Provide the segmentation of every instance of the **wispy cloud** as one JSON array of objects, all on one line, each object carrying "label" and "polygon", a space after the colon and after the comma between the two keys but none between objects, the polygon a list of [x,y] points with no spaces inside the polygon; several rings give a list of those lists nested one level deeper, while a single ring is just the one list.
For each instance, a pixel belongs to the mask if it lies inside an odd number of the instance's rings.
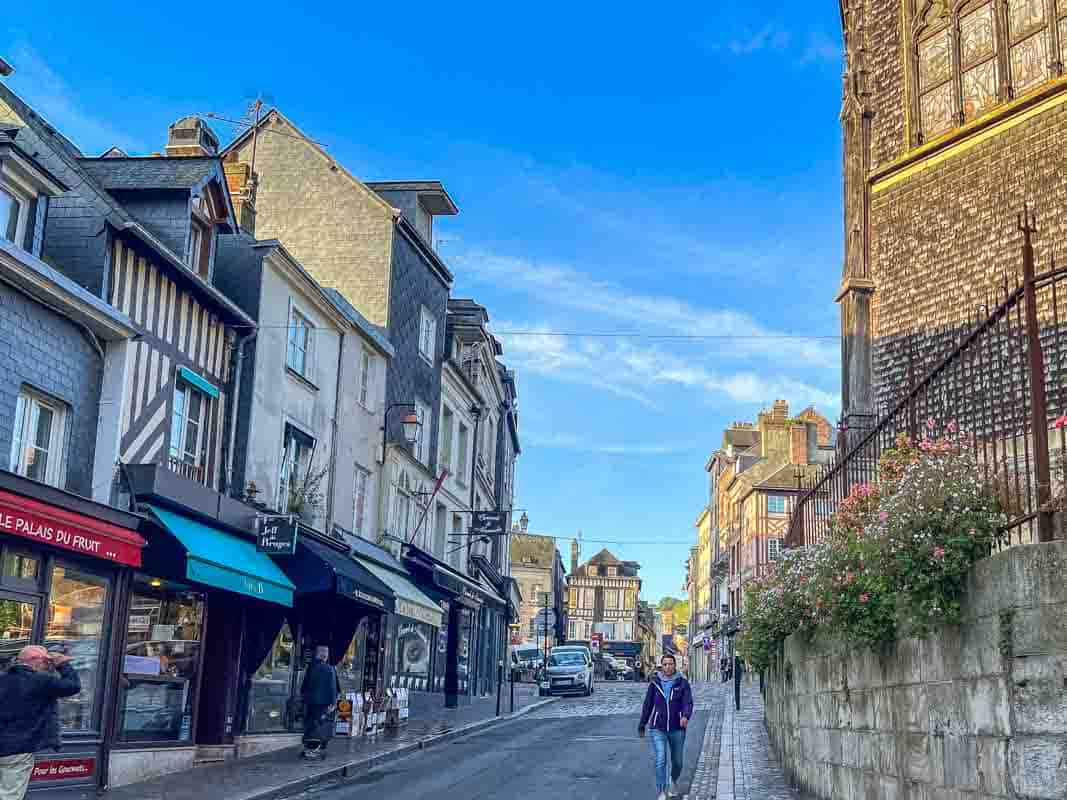
[{"label": "wispy cloud", "polygon": [[[545,325],[530,327],[527,333],[498,333],[504,346],[504,360],[519,371],[570,383],[582,384],[628,398],[650,407],[661,404],[656,394],[672,388],[686,389],[707,400],[724,400],[745,405],[764,404],[778,397],[802,406],[812,404],[824,408],[836,408],[840,402],[834,392],[784,374],[759,373],[751,369],[729,370],[713,369],[707,362],[714,360],[714,354],[706,352],[687,359],[659,347],[642,345],[623,339],[598,340],[585,337],[566,337],[551,335]],[[497,323],[498,330],[515,330],[515,324]]]},{"label": "wispy cloud", "polygon": [[800,63],[804,65],[816,62],[823,62],[840,63],[843,58],[843,50],[840,43],[818,32],[813,32],[809,35],[806,47],[800,59]]},{"label": "wispy cloud", "polygon": [[769,23],[757,31],[747,33],[730,41],[726,47],[736,55],[750,55],[768,49],[778,51],[786,49],[790,44],[792,37],[790,32],[772,23]]},{"label": "wispy cloud", "polygon": [[572,434],[558,433],[545,434],[536,432],[524,431],[523,436],[524,441],[536,447],[570,450],[606,455],[623,456],[646,456],[669,455],[685,452],[695,449],[696,445],[692,443],[646,444],[630,444],[626,443],[610,444],[599,443],[587,437],[581,437]]},{"label": "wispy cloud", "polygon": [[132,152],[142,152],[145,148],[135,139],[113,127],[87,110],[77,98],[77,92],[26,42],[16,42],[9,52],[10,60],[16,71],[9,81],[14,89],[44,117],[60,131],[88,154],[95,155],[112,146],[119,146]]},{"label": "wispy cloud", "polygon": [[525,259],[481,253],[469,253],[456,257],[466,277],[524,291],[556,307],[597,315],[601,318],[626,324],[631,331],[698,337],[722,337],[729,339],[729,347],[718,348],[721,356],[728,359],[742,359],[756,355],[775,363],[801,364],[810,369],[827,370],[836,368],[840,358],[836,339],[791,338],[794,334],[804,336],[813,333],[808,331],[786,332],[766,328],[746,313],[732,309],[704,309],[667,295],[640,294],[612,282],[599,280],[566,266],[535,262]]}]

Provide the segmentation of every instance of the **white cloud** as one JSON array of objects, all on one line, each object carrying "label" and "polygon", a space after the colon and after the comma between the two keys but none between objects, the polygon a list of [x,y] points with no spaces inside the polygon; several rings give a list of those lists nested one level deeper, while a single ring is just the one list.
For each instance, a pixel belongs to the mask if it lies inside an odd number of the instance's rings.
[{"label": "white cloud", "polygon": [[792,37],[789,32],[773,24],[769,23],[758,31],[730,41],[727,48],[736,55],[749,55],[767,49],[780,51],[789,46]]},{"label": "white cloud", "polygon": [[79,103],[76,91],[26,42],[17,42],[9,53],[11,62],[16,71],[9,80],[13,89],[39,113],[88,155],[97,155],[113,145],[131,152],[141,152],[145,149],[133,138],[94,116]]},{"label": "white cloud", "polygon": [[812,404],[822,408],[835,408],[840,404],[836,393],[784,374],[763,374],[749,368],[731,371],[713,369],[706,363],[714,360],[714,353],[698,352],[686,359],[661,347],[636,344],[630,339],[592,339],[582,336],[568,337],[552,335],[544,325],[527,327],[528,333],[500,333],[521,327],[514,323],[500,321],[493,326],[504,347],[504,361],[521,373],[532,373],[555,380],[598,388],[654,408],[667,402],[657,400],[656,392],[676,388],[702,393],[706,400],[724,399],[737,404],[769,404],[773,399],[783,398],[800,407]]},{"label": "white cloud", "polygon": [[[717,350],[723,358],[742,359],[759,356],[771,362],[822,370],[836,369],[839,363],[839,351],[836,339],[789,338],[789,334],[766,328],[746,313],[730,309],[704,309],[667,295],[638,294],[612,282],[598,280],[565,266],[541,263],[519,258],[478,253],[469,253],[453,259],[462,266],[464,277],[500,286],[523,290],[554,306],[598,315],[627,325],[627,332],[634,332],[696,337],[724,337],[707,340],[709,344],[729,344]],[[500,324],[498,330],[510,330]]]},{"label": "white cloud", "polygon": [[807,64],[815,62],[823,62],[840,63],[843,58],[843,50],[841,44],[837,41],[832,40],[821,33],[813,32],[809,36],[806,48],[800,59],[800,64]]},{"label": "white cloud", "polygon": [[571,450],[606,455],[629,456],[645,456],[668,455],[689,451],[696,447],[696,443],[646,444],[609,444],[599,443],[587,437],[581,437],[572,434],[558,433],[548,434],[524,431],[522,435],[524,442],[536,447]]}]

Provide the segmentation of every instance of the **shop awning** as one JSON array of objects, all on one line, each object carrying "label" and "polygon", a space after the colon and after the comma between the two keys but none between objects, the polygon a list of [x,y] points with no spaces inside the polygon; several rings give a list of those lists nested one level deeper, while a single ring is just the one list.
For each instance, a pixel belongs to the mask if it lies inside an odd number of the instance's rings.
[{"label": "shop awning", "polygon": [[395,613],[435,627],[441,627],[443,615],[440,607],[415,586],[407,577],[387,568],[362,559],[361,564],[376,577],[389,587],[395,595]]},{"label": "shop awning", "polygon": [[296,587],[296,593],[333,592],[382,610],[392,613],[395,605],[393,591],[360,563],[350,556],[347,550],[335,549],[302,533],[298,538],[296,554],[292,556],[279,557],[279,562]]},{"label": "shop awning", "polygon": [[190,580],[286,606],[292,606],[294,585],[269,557],[257,551],[254,543],[177,513],[149,504],[148,508],[156,518],[187,550],[186,575]]}]

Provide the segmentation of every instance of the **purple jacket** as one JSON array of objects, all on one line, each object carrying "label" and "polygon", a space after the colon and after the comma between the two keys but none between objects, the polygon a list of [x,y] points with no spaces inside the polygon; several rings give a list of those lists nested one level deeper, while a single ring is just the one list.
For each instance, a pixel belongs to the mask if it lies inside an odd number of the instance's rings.
[{"label": "purple jacket", "polygon": [[693,698],[690,684],[685,677],[679,675],[674,683],[668,696],[663,689],[658,673],[651,680],[647,690],[639,725],[640,731],[650,727],[656,730],[668,731],[681,729],[680,717],[692,718],[693,708]]}]

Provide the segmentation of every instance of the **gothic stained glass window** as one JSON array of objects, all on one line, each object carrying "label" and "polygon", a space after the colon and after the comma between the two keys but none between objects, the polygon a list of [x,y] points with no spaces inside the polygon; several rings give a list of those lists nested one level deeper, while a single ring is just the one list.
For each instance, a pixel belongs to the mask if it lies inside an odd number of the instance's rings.
[{"label": "gothic stained glass window", "polygon": [[1009,0],[1008,5],[1009,29],[1013,41],[1031,31],[1042,26],[1045,20],[1045,0]]},{"label": "gothic stained glass window", "polygon": [[995,59],[991,59],[963,73],[963,109],[965,119],[969,121],[995,105],[997,101],[997,64]]},{"label": "gothic stained glass window", "polygon": [[1048,30],[1043,30],[1011,47],[1011,74],[1013,87],[1017,96],[1046,79],[1048,75]]},{"label": "gothic stained glass window", "polygon": [[996,44],[994,8],[993,3],[990,2],[961,18],[960,29],[961,63],[966,67],[995,54]]},{"label": "gothic stained glass window", "polygon": [[922,129],[927,139],[934,137],[950,129],[953,125],[954,119],[953,85],[950,81],[923,95],[921,99],[921,109]]},{"label": "gothic stained glass window", "polygon": [[919,74],[919,87],[924,91],[948,79],[951,75],[950,36],[949,31],[945,29],[920,43],[918,50]]}]

